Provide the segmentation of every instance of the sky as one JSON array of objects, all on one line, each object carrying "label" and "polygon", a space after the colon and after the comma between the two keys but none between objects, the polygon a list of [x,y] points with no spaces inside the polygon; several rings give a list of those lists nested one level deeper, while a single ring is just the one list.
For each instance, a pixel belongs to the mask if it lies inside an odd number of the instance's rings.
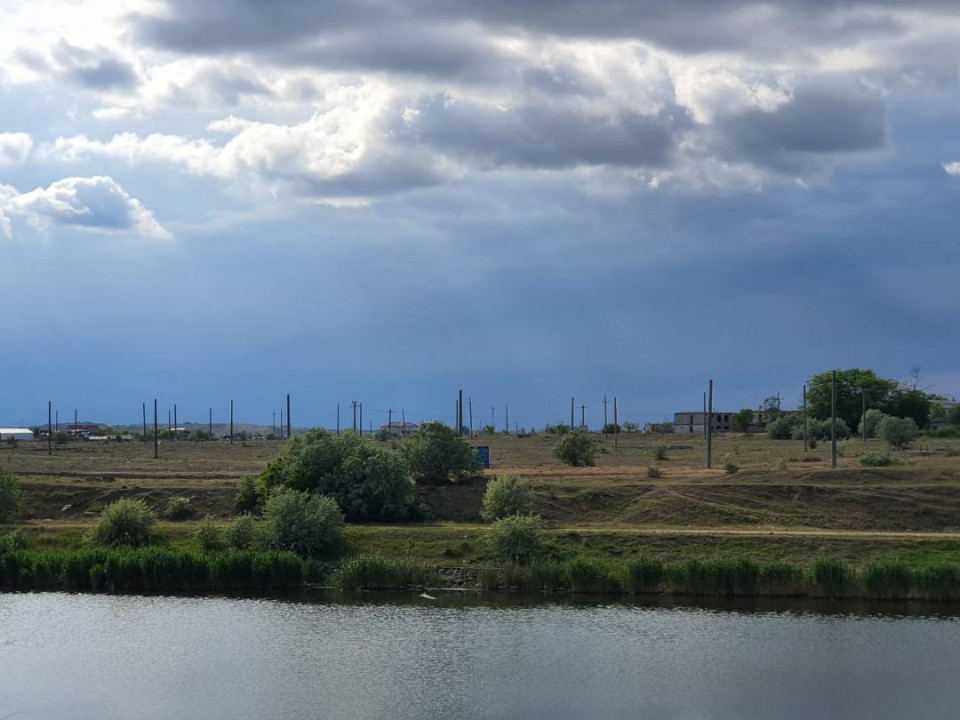
[{"label": "sky", "polygon": [[244,0],[0,2],[0,425],[45,422],[48,399],[65,415],[112,423],[138,422],[142,402],[157,398],[162,414],[176,402],[181,420],[223,422],[234,399],[237,422],[269,423],[290,392],[295,426],[334,426],[338,402],[346,424],[351,400],[364,402],[364,425],[385,423],[390,410],[411,420],[453,419],[458,388],[473,402],[475,421],[528,428],[568,419],[571,396],[593,427],[603,422],[603,397],[618,399],[620,421],[659,421],[700,406],[708,379],[715,379],[717,408],[733,411],[778,393],[793,406],[809,376],[831,368],[866,367],[902,380],[919,366],[923,388],[960,396],[958,310],[960,266],[960,13],[954,0],[489,0],[359,0],[350,3]]}]

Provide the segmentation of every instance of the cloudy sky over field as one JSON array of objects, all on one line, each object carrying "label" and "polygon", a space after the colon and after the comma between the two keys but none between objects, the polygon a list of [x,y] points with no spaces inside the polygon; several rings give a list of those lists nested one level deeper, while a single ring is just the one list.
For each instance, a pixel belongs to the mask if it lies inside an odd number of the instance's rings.
[{"label": "cloudy sky over field", "polygon": [[481,420],[511,404],[511,421],[526,427],[568,417],[570,395],[599,423],[603,393],[620,396],[624,418],[645,422],[698,406],[707,377],[715,377],[723,409],[754,405],[779,390],[792,404],[809,374],[836,366],[868,366],[903,379],[918,365],[932,390],[959,396],[960,11],[955,0],[531,0],[361,0],[349,3],[245,0],[102,3],[0,0],[0,361],[3,365],[0,423],[40,421],[49,396],[63,410],[110,422],[136,421],[142,400],[176,401],[190,420],[236,400],[239,420],[265,423],[285,392],[295,394],[298,423],[331,425],[336,401],[364,400],[366,420],[385,422],[387,408],[405,409],[410,418],[452,417],[457,387],[473,397]]}]

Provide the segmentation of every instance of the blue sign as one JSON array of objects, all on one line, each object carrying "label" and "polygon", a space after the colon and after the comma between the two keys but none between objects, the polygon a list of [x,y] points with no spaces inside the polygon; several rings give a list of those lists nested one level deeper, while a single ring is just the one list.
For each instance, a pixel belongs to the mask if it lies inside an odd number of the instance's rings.
[{"label": "blue sign", "polygon": [[489,469],[490,467],[490,463],[489,446],[474,446],[477,458],[482,464],[484,468]]}]

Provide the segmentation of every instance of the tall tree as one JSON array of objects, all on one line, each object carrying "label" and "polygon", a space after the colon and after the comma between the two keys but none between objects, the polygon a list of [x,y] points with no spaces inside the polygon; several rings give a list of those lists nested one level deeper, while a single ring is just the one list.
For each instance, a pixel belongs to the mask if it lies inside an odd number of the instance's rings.
[{"label": "tall tree", "polygon": [[[878,408],[887,412],[900,386],[898,380],[881,378],[873,370],[853,368],[837,371],[837,414],[851,429],[859,427],[863,404],[863,396],[866,395],[866,404],[868,408]],[[824,419],[829,418],[831,413],[831,393],[832,371],[826,371],[813,376],[809,381],[807,395],[809,413],[814,417]]]}]

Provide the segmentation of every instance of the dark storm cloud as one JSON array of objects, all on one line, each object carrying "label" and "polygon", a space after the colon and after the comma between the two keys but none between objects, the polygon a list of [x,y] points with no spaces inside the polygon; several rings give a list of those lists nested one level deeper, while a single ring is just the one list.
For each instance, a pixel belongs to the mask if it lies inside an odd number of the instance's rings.
[{"label": "dark storm cloud", "polygon": [[42,63],[42,69],[51,69],[56,76],[66,83],[97,91],[112,90],[128,90],[137,86],[140,82],[136,72],[131,64],[113,56],[110,52],[102,49],[91,50],[73,46],[62,40],[52,48],[52,62],[48,63],[40,56],[28,51],[20,53],[20,59],[33,68]]},{"label": "dark storm cloud", "polygon": [[434,149],[495,166],[559,168],[581,165],[605,165],[622,166],[645,165],[659,166],[667,163],[673,150],[676,119],[665,115],[647,116],[627,111],[604,115],[573,111],[549,105],[531,105],[502,110],[492,106],[453,100],[445,96],[426,98],[416,107],[419,114],[413,128],[417,139]]},{"label": "dark storm cloud", "polygon": [[743,160],[783,172],[792,173],[803,172],[817,156],[827,156],[833,153],[882,149],[887,139],[885,104],[880,94],[852,83],[832,83],[822,86],[807,86],[796,89],[791,100],[773,111],[748,110],[719,121],[716,128],[716,150],[730,159]]}]

